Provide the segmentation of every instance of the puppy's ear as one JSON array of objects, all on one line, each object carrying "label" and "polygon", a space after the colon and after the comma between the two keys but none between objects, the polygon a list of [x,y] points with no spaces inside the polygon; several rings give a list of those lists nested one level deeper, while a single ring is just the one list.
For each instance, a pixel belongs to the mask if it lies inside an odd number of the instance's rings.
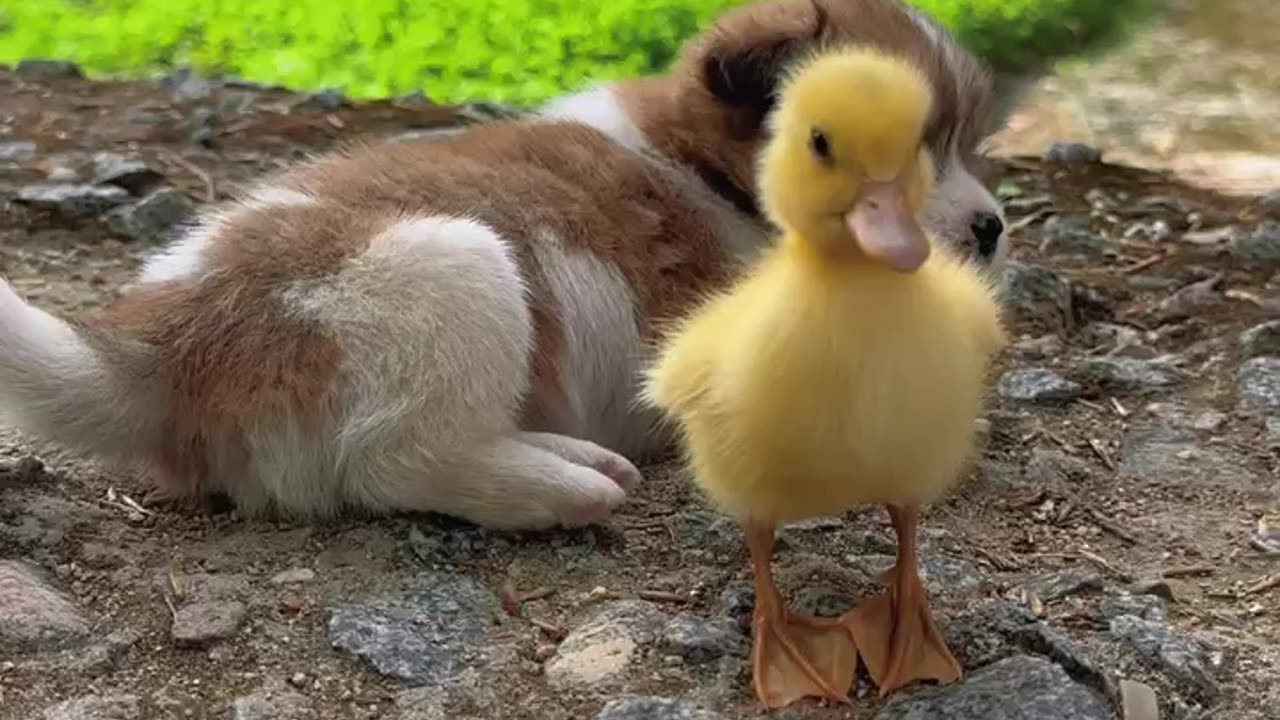
[{"label": "puppy's ear", "polygon": [[826,13],[817,1],[782,0],[743,7],[724,15],[709,33],[694,43],[686,61],[698,75],[698,83],[729,112],[731,133],[738,139],[746,139],[756,135],[775,104],[779,86],[790,63],[818,46],[826,29]]}]

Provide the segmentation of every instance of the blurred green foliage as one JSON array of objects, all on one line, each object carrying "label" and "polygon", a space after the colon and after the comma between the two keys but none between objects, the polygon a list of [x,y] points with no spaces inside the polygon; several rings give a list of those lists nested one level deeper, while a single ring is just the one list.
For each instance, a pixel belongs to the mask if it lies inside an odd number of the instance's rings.
[{"label": "blurred green foliage", "polygon": [[[420,89],[437,101],[493,100],[525,106],[596,80],[658,72],[672,62],[680,43],[737,0],[368,0],[358,3],[339,0],[0,0],[0,63],[30,57],[46,57],[79,61],[92,75],[142,75],[188,65],[203,73],[228,75],[309,90],[337,88],[356,98],[391,96]],[[1121,21],[1155,0],[918,0],[915,4],[942,19],[971,48],[1000,68],[1017,67],[1074,51],[1124,25]]]}]

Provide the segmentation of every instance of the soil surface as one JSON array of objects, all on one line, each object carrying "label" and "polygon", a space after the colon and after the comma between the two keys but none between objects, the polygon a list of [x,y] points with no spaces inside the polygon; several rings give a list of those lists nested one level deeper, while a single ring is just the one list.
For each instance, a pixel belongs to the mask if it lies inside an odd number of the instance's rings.
[{"label": "soil surface", "polygon": [[[1001,362],[979,460],[947,500],[929,509],[922,524],[923,564],[938,622],[967,673],[963,682],[939,688],[913,687],[883,701],[863,677],[849,706],[804,701],[772,714],[780,718],[1119,718],[1123,701],[1139,719],[1153,692],[1164,718],[1280,718],[1280,227],[1265,218],[1280,213],[1280,198],[1230,198],[1181,185],[1162,174],[1088,161],[1085,149],[1058,148],[1054,161],[1020,157],[998,161],[1016,250],[1005,280],[1017,342]],[[306,526],[247,521],[226,507],[184,513],[139,506],[143,484],[6,430],[0,438],[0,718],[750,718],[764,715],[752,696],[746,634],[752,599],[742,533],[708,508],[678,466],[645,467],[646,482],[614,518],[582,532],[492,533],[444,517],[407,516]],[[0,74],[0,272],[26,297],[50,311],[80,315],[110,302],[174,223],[250,178],[343,142],[483,121],[501,108],[434,106],[415,98],[353,106],[332,95],[311,96],[176,77],[162,83],[90,83],[63,67],[30,67]],[[776,562],[780,582],[799,611],[835,615],[878,588],[876,575],[891,563],[896,544],[882,510],[868,509],[783,529]]]}]

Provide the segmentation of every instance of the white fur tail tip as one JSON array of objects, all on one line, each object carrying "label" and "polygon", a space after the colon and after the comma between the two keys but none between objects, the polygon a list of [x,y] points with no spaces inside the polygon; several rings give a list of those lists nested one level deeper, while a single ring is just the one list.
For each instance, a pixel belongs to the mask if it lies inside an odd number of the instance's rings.
[{"label": "white fur tail tip", "polygon": [[0,280],[0,418],[22,430],[56,442],[110,454],[117,454],[137,441],[147,422],[138,410],[143,388],[123,387],[94,347],[70,324],[24,301],[7,282]]}]

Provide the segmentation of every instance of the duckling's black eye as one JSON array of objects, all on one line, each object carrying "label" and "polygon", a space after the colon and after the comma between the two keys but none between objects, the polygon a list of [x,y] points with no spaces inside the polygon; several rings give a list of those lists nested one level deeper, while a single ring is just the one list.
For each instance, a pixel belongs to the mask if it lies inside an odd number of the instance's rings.
[{"label": "duckling's black eye", "polygon": [[820,129],[815,128],[811,130],[810,143],[811,148],[815,155],[821,160],[829,163],[832,159],[832,153],[829,140],[826,134]]}]

